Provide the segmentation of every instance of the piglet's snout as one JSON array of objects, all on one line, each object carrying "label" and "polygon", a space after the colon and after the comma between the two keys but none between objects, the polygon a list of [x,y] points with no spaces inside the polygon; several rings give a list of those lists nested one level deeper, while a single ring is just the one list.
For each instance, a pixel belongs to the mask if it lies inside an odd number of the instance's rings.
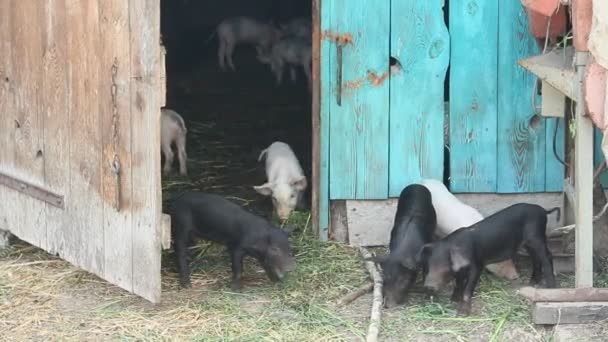
[{"label": "piglet's snout", "polygon": [[424,282],[424,288],[425,288],[432,291],[438,291],[440,288],[439,284],[436,282],[432,280],[427,277]]}]

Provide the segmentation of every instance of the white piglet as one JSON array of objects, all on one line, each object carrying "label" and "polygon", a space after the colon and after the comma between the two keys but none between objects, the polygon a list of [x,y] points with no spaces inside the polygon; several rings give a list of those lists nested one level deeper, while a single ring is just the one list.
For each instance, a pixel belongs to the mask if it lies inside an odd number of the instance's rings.
[{"label": "white piglet", "polygon": [[[484,217],[474,208],[463,203],[449,191],[441,181],[433,179],[426,179],[419,183],[423,185],[431,192],[432,198],[432,202],[436,212],[437,218],[437,226],[436,233],[440,238],[444,237],[461,228],[470,226],[484,219]],[[486,265],[486,269],[498,276],[510,280],[517,279],[519,276],[512,260],[508,260],[497,263]]]},{"label": "white piglet", "polygon": [[175,143],[177,149],[177,153],[179,164],[179,173],[184,176],[187,175],[187,171],[186,162],[187,158],[186,147],[186,141],[187,129],[183,119],[176,111],[166,108],[161,108],[161,150],[165,159],[163,169],[163,174],[167,175],[170,173],[174,158],[174,154],[171,146]]},{"label": "white piglet", "polygon": [[271,196],[274,210],[279,219],[286,220],[294,209],[307,186],[307,181],[299,162],[296,156],[288,144],[279,141],[275,141],[260,153],[258,160],[259,162],[266,155],[265,167],[267,182],[259,186],[254,186],[254,189],[259,193],[266,196]]}]

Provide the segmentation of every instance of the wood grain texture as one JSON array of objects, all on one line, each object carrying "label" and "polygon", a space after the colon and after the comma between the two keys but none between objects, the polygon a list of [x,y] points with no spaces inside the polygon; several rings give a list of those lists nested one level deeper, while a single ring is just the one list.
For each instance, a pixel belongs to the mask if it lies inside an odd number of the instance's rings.
[{"label": "wood grain texture", "polygon": [[[42,86],[44,106],[44,154],[45,162],[44,167],[46,185],[50,190],[64,195],[66,201],[71,201],[69,190],[70,178],[69,169],[70,161],[69,156],[70,147],[69,126],[70,108],[68,100],[69,87],[68,72],[68,50],[66,33],[68,26],[65,0],[52,0],[45,2],[44,9],[46,25],[44,44],[44,69]],[[69,214],[52,206],[46,205],[46,246],[40,246],[52,254],[63,254],[64,242],[68,237],[64,228],[70,224]]]},{"label": "wood grain texture", "polygon": [[[390,0],[380,0],[372,2],[355,2],[348,0],[332,0],[328,8],[332,17],[329,26],[330,34],[350,34],[353,42],[343,46],[342,85],[337,85],[335,81],[325,87],[323,94],[329,103],[331,136],[330,147],[331,166],[329,170],[330,178],[330,199],[384,199],[388,196],[389,110],[389,82],[387,82],[389,67],[389,59],[390,9]],[[336,94],[337,89],[342,89],[342,106],[337,105]],[[332,57],[332,73],[337,71],[336,59]],[[332,44],[331,49],[336,49],[336,44]]]},{"label": "wood grain texture", "polygon": [[129,15],[131,58],[131,117],[133,123],[131,133],[133,154],[132,159],[132,190],[133,196],[131,205],[133,222],[132,256],[133,260],[133,291],[152,302],[159,302],[161,289],[160,279],[161,255],[160,237],[161,193],[160,166],[160,113],[159,76],[160,5],[159,1],[133,0],[129,2]]},{"label": "wood grain texture", "polygon": [[608,302],[571,302],[559,303],[537,302],[532,306],[532,319],[534,324],[543,324],[545,325],[587,323],[599,322],[608,319]]},{"label": "wood grain texture", "polygon": [[312,64],[313,84],[313,103],[312,108],[313,130],[313,174],[312,213],[319,238],[323,241],[328,240],[329,230],[329,114],[329,97],[323,95],[330,94],[330,51],[331,45],[329,41],[321,40],[321,33],[327,29],[331,18],[328,9],[331,0],[313,0],[312,14],[313,18],[313,60]]},{"label": "wood grain texture", "polygon": [[[0,48],[2,52],[0,55],[0,110],[4,118],[0,122],[0,159],[0,169],[3,173],[10,174],[14,174],[14,135],[15,121],[13,106],[14,102],[13,89],[14,88],[12,79],[14,71],[11,60],[12,52],[12,32],[11,28],[12,24],[12,18],[10,14],[11,3],[3,0],[0,4],[0,13],[9,13],[0,22]],[[16,215],[14,208],[18,205],[15,200],[16,194],[10,189],[0,186],[0,203],[2,203],[0,214],[0,229],[13,231],[16,234],[20,224],[21,217]]]},{"label": "wood grain texture", "polygon": [[517,64],[517,60],[539,54],[539,50],[536,41],[529,32],[527,16],[521,4],[515,1],[498,1],[499,7],[498,34],[498,80],[497,145],[497,192],[502,193],[531,192],[541,192],[545,190],[545,126],[543,120],[539,119],[537,123],[531,125],[530,121],[535,112],[532,101],[534,96],[535,103],[540,103],[540,97],[534,93],[536,78],[532,73],[528,72]]},{"label": "wood grain texture", "polygon": [[[105,279],[131,292],[133,286],[133,263],[132,246],[133,234],[131,210],[132,187],[131,170],[131,125],[136,126],[140,124],[131,121],[131,104],[130,81],[131,72],[129,18],[129,3],[121,0],[104,0],[99,2],[99,19],[100,31],[104,33],[101,37],[101,57],[99,67],[100,80],[99,93],[99,112],[101,117],[102,165],[103,233]],[[120,164],[120,170],[118,180],[112,167],[116,156]],[[118,209],[115,202],[118,197],[120,206]]]},{"label": "wood grain texture", "polygon": [[99,90],[100,79],[99,70],[101,50],[100,45],[99,16],[98,1],[68,1],[66,10],[70,25],[67,31],[68,59],[68,70],[70,89],[68,97],[70,108],[69,127],[70,143],[70,201],[66,204],[70,214],[70,223],[64,227],[65,247],[61,256],[73,263],[102,277],[104,272],[103,205],[100,197],[102,164],[100,157],[102,153],[101,136],[101,125],[99,109]]},{"label": "wood grain texture", "polygon": [[444,82],[449,59],[449,35],[444,23],[442,8],[444,0],[430,0],[426,1],[392,1],[391,6],[391,18],[390,55],[398,61],[401,67],[390,76],[390,119],[389,196],[398,196],[403,188],[407,185],[425,178],[441,179],[443,175],[444,121]]},{"label": "wood grain texture", "polygon": [[497,158],[496,154],[497,148],[496,134],[497,124],[497,79],[498,3],[494,1],[468,0],[455,0],[450,2],[449,15],[451,42],[450,86],[450,187],[453,192],[496,192]]},{"label": "wood grain texture", "polygon": [[[10,175],[17,179],[39,186],[44,186],[44,175],[42,154],[37,151],[42,151],[43,125],[41,111],[41,96],[40,88],[42,80],[41,74],[42,66],[40,59],[42,52],[42,25],[30,25],[32,18],[42,19],[42,9],[35,2],[10,2],[11,30],[10,40],[11,48],[11,67],[13,71],[11,79],[12,105],[6,112],[12,113],[13,117],[9,122],[14,132],[12,144],[14,166]],[[11,228],[16,230],[15,234],[24,240],[39,246],[46,238],[46,233],[39,228],[44,226],[44,203],[18,192],[9,190],[7,201],[12,205],[16,205],[9,215],[14,216],[21,216]],[[20,42],[29,42],[24,45]]]}]

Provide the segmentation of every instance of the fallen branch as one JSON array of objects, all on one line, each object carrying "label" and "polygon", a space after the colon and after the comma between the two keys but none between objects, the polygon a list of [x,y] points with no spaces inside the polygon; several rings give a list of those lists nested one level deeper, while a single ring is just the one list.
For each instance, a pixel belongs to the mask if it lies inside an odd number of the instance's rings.
[{"label": "fallen branch", "polygon": [[[549,237],[553,237],[565,234],[566,233],[575,228],[576,224],[570,224],[572,225],[568,225],[561,227],[556,228],[552,230],[550,234],[546,235]],[[602,209],[598,214],[593,217],[593,222],[595,222],[601,218],[606,212],[608,209],[608,203],[606,203]]]},{"label": "fallen branch", "polygon": [[[381,317],[381,312],[383,304],[382,290],[383,282],[382,277],[374,262],[370,261],[365,261],[366,267],[373,281],[373,298],[367,337],[366,338],[366,342],[376,342],[378,339]],[[368,258],[372,257],[371,253],[363,247],[358,248],[363,258]]]},{"label": "fallen branch", "polygon": [[373,289],[374,285],[374,283],[373,282],[369,282],[356,290],[344,296],[338,300],[337,304],[338,306],[342,306],[347,305],[364,295]]}]

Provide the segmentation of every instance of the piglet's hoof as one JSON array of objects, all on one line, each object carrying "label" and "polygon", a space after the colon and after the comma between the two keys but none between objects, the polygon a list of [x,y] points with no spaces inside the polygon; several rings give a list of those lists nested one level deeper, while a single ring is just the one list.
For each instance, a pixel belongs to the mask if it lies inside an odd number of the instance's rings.
[{"label": "piglet's hoof", "polygon": [[471,307],[470,303],[463,303],[461,304],[460,304],[457,310],[457,315],[460,316],[469,316],[471,311]]},{"label": "piglet's hoof", "polygon": [[180,287],[184,289],[188,289],[192,287],[192,285],[190,281],[188,280],[181,280],[180,283]]},{"label": "piglet's hoof", "polygon": [[240,291],[242,289],[242,285],[240,281],[237,281],[233,280],[230,286],[231,290],[236,291]]}]

